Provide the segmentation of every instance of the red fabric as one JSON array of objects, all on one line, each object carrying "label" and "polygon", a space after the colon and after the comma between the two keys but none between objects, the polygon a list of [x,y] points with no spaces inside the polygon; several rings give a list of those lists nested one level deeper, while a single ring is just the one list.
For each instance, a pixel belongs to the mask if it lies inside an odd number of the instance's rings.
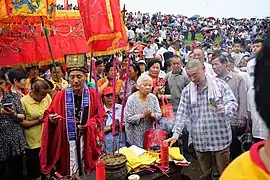
[{"label": "red fabric", "polygon": [[[40,62],[46,62],[46,64],[51,63],[51,58],[47,42],[44,33],[41,32],[41,27],[32,25],[28,26],[14,25],[12,31],[2,31],[2,35],[0,32],[0,67],[13,66],[17,65],[30,64]],[[81,19],[79,15],[79,11],[72,12],[70,12],[70,15],[67,11],[66,16],[56,17],[54,25],[56,27],[50,27],[49,36],[49,40],[52,48],[53,54],[55,60],[63,60],[65,54],[89,53],[90,49],[86,41],[85,36],[83,30],[83,25]],[[11,37],[11,32],[13,34]],[[36,31],[33,29],[36,28]],[[64,11],[61,13],[65,13]]]},{"label": "red fabric", "polygon": [[79,0],[78,3],[80,12],[84,27],[85,36],[89,44],[92,49],[94,55],[100,55],[113,54],[118,51],[122,49],[127,49],[128,44],[127,43],[127,38],[126,31],[124,25],[123,19],[120,8],[120,0]]},{"label": "red fabric", "polygon": [[162,112],[162,117],[166,117],[166,119],[173,121],[174,121],[174,116],[173,107],[171,103],[168,103],[168,102],[167,98],[162,98],[162,103],[160,107]]},{"label": "red fabric", "polygon": [[[29,93],[28,89],[27,88],[23,88],[22,91],[23,94],[26,95]],[[11,86],[13,85],[8,86],[5,90],[5,92],[10,93],[11,91]]]},{"label": "red fabric", "polygon": [[[66,117],[65,104],[65,90],[61,90],[54,98],[50,107],[45,111],[44,116],[44,124],[42,137],[42,141],[40,153],[40,157],[41,169],[42,173],[47,174],[52,170],[52,168],[56,167],[56,171],[63,175],[70,175],[69,143],[67,137],[66,120],[64,119],[59,120],[56,125],[49,121],[49,114],[56,113],[63,117]],[[100,122],[98,116],[97,96],[95,90],[89,87],[90,93],[90,104],[89,113],[90,117],[87,123],[87,129],[84,135],[84,157],[85,171],[89,173],[95,170],[95,163],[98,159],[101,153],[101,147],[97,146],[97,137],[101,137],[101,133],[97,131],[97,126]],[[101,102],[102,113],[103,117],[107,117],[103,107]]]},{"label": "red fabric", "polygon": [[265,143],[265,141],[260,141],[262,142],[259,142],[253,145],[250,150],[250,156],[252,161],[259,167],[264,171],[266,172],[264,173],[270,174],[270,173],[267,169],[265,165],[260,157],[259,153],[259,149],[263,147]]},{"label": "red fabric", "polygon": [[147,130],[144,135],[144,149],[149,150],[150,150],[151,147],[156,146],[160,146],[160,148],[163,142],[166,138],[166,132],[162,130],[158,129],[156,129],[152,128],[152,129]]}]

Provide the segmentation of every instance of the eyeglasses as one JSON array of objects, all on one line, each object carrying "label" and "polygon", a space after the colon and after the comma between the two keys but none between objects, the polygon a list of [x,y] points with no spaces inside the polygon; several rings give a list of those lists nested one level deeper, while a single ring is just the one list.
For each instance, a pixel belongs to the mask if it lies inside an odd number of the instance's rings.
[{"label": "eyeglasses", "polygon": [[109,94],[105,95],[105,97],[109,98],[113,97],[113,94]]}]

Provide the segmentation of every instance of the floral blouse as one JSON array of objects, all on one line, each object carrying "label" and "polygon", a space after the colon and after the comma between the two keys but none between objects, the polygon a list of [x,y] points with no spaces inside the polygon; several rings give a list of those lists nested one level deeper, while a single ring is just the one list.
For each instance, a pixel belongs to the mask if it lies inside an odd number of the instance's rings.
[{"label": "floral blouse", "polygon": [[[15,118],[5,115],[0,115],[0,161],[6,161],[8,157],[13,156],[17,156],[22,155],[26,146],[26,144],[22,129],[21,130],[20,124]],[[13,93],[8,93],[4,92],[2,101],[0,102],[0,106],[1,106],[6,103],[12,103],[13,105],[13,109],[19,114],[24,114],[21,103],[17,94]]]}]

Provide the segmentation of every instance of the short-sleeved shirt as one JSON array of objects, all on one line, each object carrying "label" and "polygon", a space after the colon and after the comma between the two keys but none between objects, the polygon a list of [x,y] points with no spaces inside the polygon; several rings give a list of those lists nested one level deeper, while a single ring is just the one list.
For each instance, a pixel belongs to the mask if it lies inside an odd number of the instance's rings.
[{"label": "short-sleeved shirt", "polygon": [[[24,109],[26,117],[26,120],[32,121],[30,120],[36,120],[43,116],[45,110],[50,106],[51,102],[52,101],[50,96],[48,95],[40,102],[36,102],[29,94],[27,95],[21,99],[23,109]],[[42,125],[43,124],[38,124],[40,125],[33,126],[29,128],[25,128],[24,131],[25,139],[26,137],[27,148],[32,149],[39,148],[41,145]]]},{"label": "short-sleeved shirt", "polygon": [[[23,135],[23,132],[20,126],[20,123],[15,118],[5,115],[0,115],[0,162],[3,161],[7,160],[8,157],[14,156],[18,156],[22,155],[25,149],[25,139]],[[12,103],[13,105],[13,109],[19,114],[24,114],[19,97],[17,94],[13,93],[8,93],[4,92],[4,95],[2,101],[0,102],[1,104],[8,103]]]}]

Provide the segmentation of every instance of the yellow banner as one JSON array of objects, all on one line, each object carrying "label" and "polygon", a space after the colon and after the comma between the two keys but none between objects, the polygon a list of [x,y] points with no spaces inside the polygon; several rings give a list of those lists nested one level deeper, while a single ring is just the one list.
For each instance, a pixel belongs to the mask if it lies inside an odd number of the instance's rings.
[{"label": "yellow banner", "polygon": [[26,18],[30,18],[37,17],[39,18],[42,17],[44,18],[46,22],[54,19],[56,7],[56,0],[0,0],[0,20],[3,24],[3,22],[9,22],[7,21],[14,23],[23,23],[29,20]]}]

